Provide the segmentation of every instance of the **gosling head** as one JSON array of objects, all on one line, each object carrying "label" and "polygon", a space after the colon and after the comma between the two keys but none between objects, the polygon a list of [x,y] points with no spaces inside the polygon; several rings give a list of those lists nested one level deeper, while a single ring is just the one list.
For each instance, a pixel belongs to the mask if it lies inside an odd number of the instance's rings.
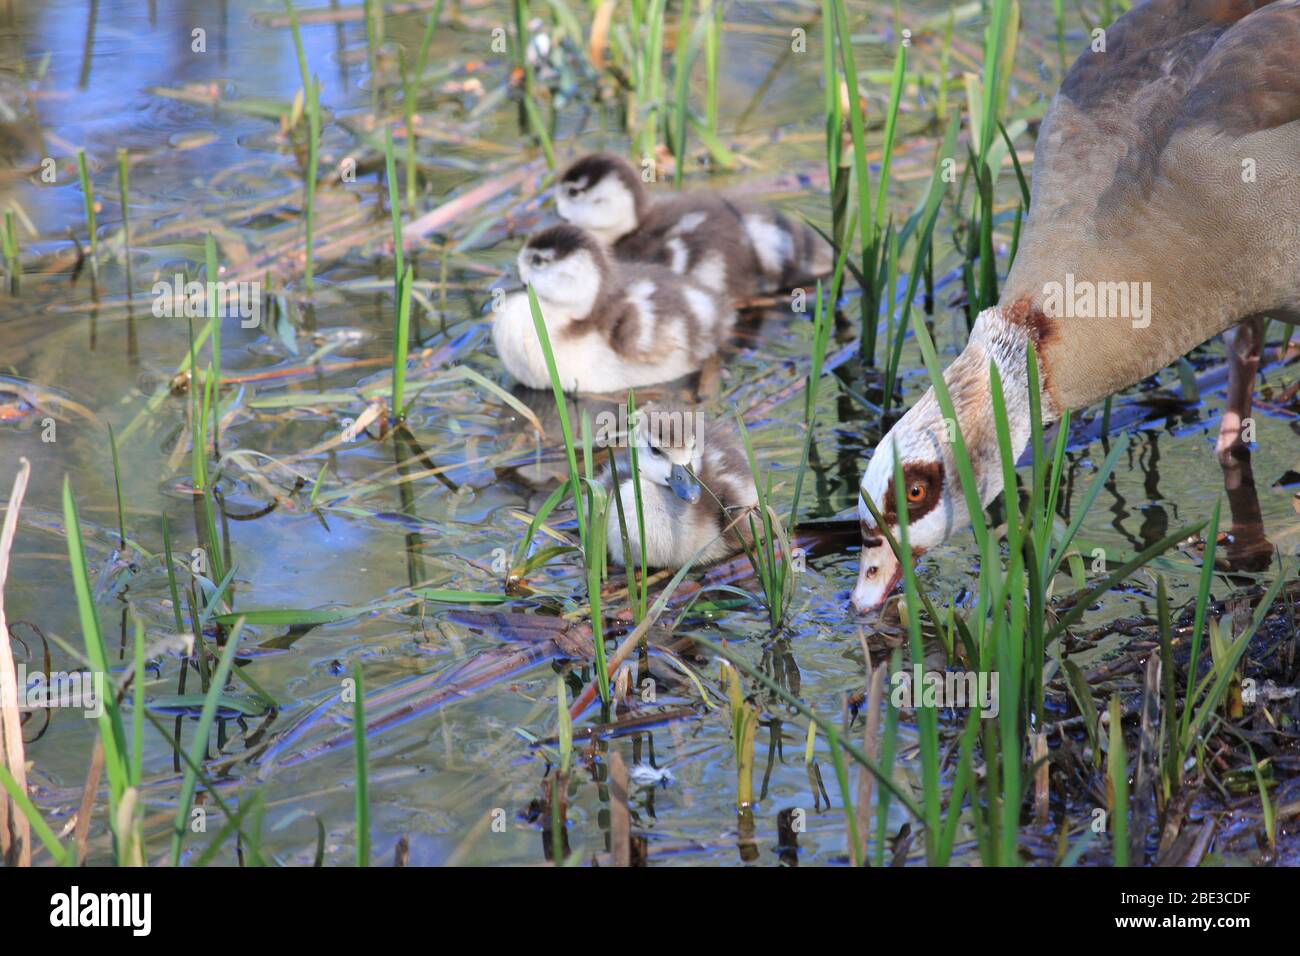
[{"label": "gosling head", "polygon": [[[850,600],[859,614],[879,608],[899,581],[904,571],[863,499],[870,499],[895,539],[899,540],[899,507],[906,508],[909,541],[914,557],[942,543],[955,529],[968,521],[965,500],[958,488],[954,461],[945,425],[931,391],[898,422],[879,444],[862,478],[858,508],[862,538],[859,575]],[[899,502],[895,489],[895,458],[902,464],[904,501]]]},{"label": "gosling head", "polygon": [[698,477],[702,464],[704,451],[702,413],[691,409],[647,406],[638,412],[634,438],[637,447],[639,472],[644,480],[669,488],[680,500],[693,504],[701,499],[702,487]]},{"label": "gosling head", "polygon": [[637,173],[627,161],[612,154],[598,153],[585,156],[574,163],[561,175],[557,188],[557,212],[562,219],[589,231],[605,244],[611,244],[637,227],[644,200],[642,185]]},{"label": "gosling head", "polygon": [[526,241],[517,259],[520,278],[524,283],[532,285],[539,299],[575,318],[582,318],[589,315],[597,300],[609,265],[600,244],[589,234],[571,225],[557,225],[533,234]]}]

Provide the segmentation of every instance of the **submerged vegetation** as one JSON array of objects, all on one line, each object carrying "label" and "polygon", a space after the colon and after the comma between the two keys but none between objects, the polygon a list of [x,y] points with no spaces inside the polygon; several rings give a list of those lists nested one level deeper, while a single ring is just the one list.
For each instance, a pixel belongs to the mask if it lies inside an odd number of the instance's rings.
[{"label": "submerged vegetation", "polygon": [[[1294,345],[1274,326],[1258,491],[1248,463],[1222,497],[1202,439],[1207,403],[1224,382],[1219,352],[1206,346],[1129,397],[1046,429],[1030,350],[1030,458],[1016,463],[996,365],[989,370],[1006,493],[985,510],[960,428],[952,438],[974,534],[915,561],[903,512],[896,540],[876,517],[903,569],[903,591],[877,619],[853,620],[844,594],[855,573],[857,484],[866,455],[906,403],[932,384],[946,419],[958,421],[941,373],[1016,256],[1035,127],[1073,49],[1120,10],[1001,0],[904,6],[845,0],[751,10],[714,1],[462,5],[420,0],[392,14],[379,1],[306,9],[290,1],[255,18],[298,62],[296,90],[206,81],[149,87],[154,101],[238,132],[239,159],[206,160],[211,192],[168,182],[151,148],[86,138],[56,165],[79,183],[80,205],[51,204],[62,222],[31,216],[31,193],[2,185],[5,331],[0,331],[0,465],[17,476],[0,535],[0,672],[86,672],[104,681],[94,724],[0,697],[0,854],[14,864],[378,863],[763,861],[770,846],[781,862],[1102,865],[1296,861],[1300,791],[1295,734],[1298,476],[1284,449],[1300,418]],[[576,399],[563,393],[536,294],[527,289],[553,392],[514,389],[484,345],[483,313],[497,304],[519,237],[546,220],[553,169],[596,147],[626,152],[655,190],[733,187],[766,194],[833,240],[837,267],[822,284],[752,306],[736,345],[743,370],[700,392],[708,417],[738,425],[759,505],[728,517],[745,550],[712,568],[610,567],[607,537],[644,556],[647,531],[635,441],[628,444],[635,508],[600,479],[620,438],[603,427],[668,390]],[[44,82],[0,47],[0,66],[24,77],[9,105],[35,122]],[[169,130],[168,163],[200,156],[213,139]],[[122,374],[81,371],[122,339]],[[45,309],[76,330],[51,340],[31,320]],[[1160,448],[1177,460],[1176,491],[1158,490]],[[935,683],[989,690],[982,702],[929,693]]]}]

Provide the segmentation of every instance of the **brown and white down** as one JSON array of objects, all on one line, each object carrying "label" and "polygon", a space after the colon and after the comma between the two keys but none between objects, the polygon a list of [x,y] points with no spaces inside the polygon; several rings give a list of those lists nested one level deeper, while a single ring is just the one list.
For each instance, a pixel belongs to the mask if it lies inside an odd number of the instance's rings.
[{"label": "brown and white down", "polygon": [[[734,309],[725,298],[662,267],[645,263],[614,263],[591,235],[573,226],[559,224],[529,237],[517,258],[520,277],[537,295],[562,387],[568,392],[623,392],[627,389],[672,381],[700,370],[728,343],[735,321]],[[547,366],[533,320],[526,291],[508,296],[492,318],[492,334],[497,353],[508,372],[522,384],[538,389],[551,387]]]},{"label": "brown and white down", "polygon": [[[981,500],[986,506],[1003,488],[990,395],[989,363],[996,362],[1003,382],[1014,453],[1019,457],[1029,441],[1026,353],[1031,340],[1037,349],[1045,420],[1088,406],[1151,375],[1194,347],[1235,326],[1229,340],[1231,380],[1217,450],[1225,457],[1239,447],[1241,421],[1249,415],[1265,316],[1296,324],[1300,311],[1300,0],[1155,0],[1131,10],[1107,30],[1107,52],[1087,52],[1071,67],[1040,128],[1033,170],[1031,207],[1018,253],[997,306],[980,313],[965,349],[943,374],[973,463]],[[885,435],[866,469],[859,492],[872,500],[896,534],[898,507],[893,491],[894,459],[902,461],[911,545],[916,554],[936,546],[970,521],[938,403],[931,389]],[[862,500],[858,502],[864,543],[852,604],[861,612],[881,606],[902,572]],[[1149,314],[1070,317],[1056,294],[1073,281],[1076,290],[1100,283],[1148,283]]]},{"label": "brown and white down", "polygon": [[[647,567],[678,568],[694,557],[696,566],[714,563],[740,551],[749,534],[748,520],[742,514],[757,505],[757,496],[748,462],[735,431],[716,423],[704,424],[703,415],[686,408],[647,406],[639,411],[634,436],[637,449]],[[621,453],[618,458],[619,490],[633,565],[640,565],[640,546],[635,491],[629,454]],[[617,505],[611,501],[607,529],[607,541],[611,560],[618,565],[626,564]],[[610,488],[612,472],[607,466],[599,476],[606,488]]]},{"label": "brown and white down", "polygon": [[656,262],[738,302],[763,293],[783,292],[831,273],[834,264],[831,247],[809,227],[763,204],[744,201],[711,191],[674,192],[652,199],[634,168],[624,158],[599,152],[582,157],[565,170],[557,185],[557,211],[561,218],[591,232],[621,260]]}]

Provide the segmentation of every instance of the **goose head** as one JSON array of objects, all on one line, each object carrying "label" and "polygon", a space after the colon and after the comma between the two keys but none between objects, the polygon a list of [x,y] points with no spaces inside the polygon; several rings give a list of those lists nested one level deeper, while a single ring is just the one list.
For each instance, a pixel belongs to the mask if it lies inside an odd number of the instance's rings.
[{"label": "goose head", "polygon": [[[850,601],[859,614],[880,608],[904,572],[866,503],[869,499],[897,542],[900,513],[907,516],[909,542],[914,558],[934,548],[971,522],[971,515],[958,474],[955,453],[957,427],[966,445],[981,504],[988,505],[1004,488],[992,401],[990,361],[996,362],[1002,379],[1012,451],[1017,459],[1029,444],[1029,420],[1023,331],[1007,323],[998,306],[981,313],[965,348],[943,375],[958,421],[946,421],[932,387],[889,431],[878,446],[862,477],[858,506],[862,539],[859,573]],[[895,490],[895,461],[902,465],[903,489],[901,500]],[[1049,395],[1044,393],[1045,420],[1052,404]]]},{"label": "goose head", "polygon": [[[872,502],[895,540],[899,540],[899,507],[905,508],[908,521],[908,539],[915,557],[942,543],[959,523],[969,522],[964,499],[952,478],[957,470],[936,401],[931,412],[924,400],[906,414],[883,439],[869,463],[861,483],[858,510],[862,538],[859,573],[850,601],[859,613],[879,608],[900,580],[903,570],[864,499]],[[895,488],[895,460],[902,464],[904,499],[900,503]]]},{"label": "goose head", "polygon": [[681,408],[663,408],[648,406],[638,411],[634,438],[637,448],[639,474],[643,480],[668,488],[682,501],[692,504],[700,500],[702,489],[699,477],[704,455],[702,416],[698,411]]},{"label": "goose head", "polygon": [[[535,289],[538,299],[574,318],[585,318],[594,308],[609,268],[602,246],[589,234],[571,225],[557,225],[534,234],[527,239],[519,254],[517,262],[521,280]],[[548,312],[547,319],[554,317]]]},{"label": "goose head", "polygon": [[580,158],[561,175],[557,188],[557,211],[560,217],[573,225],[586,229],[605,244],[612,244],[637,227],[644,202],[644,194],[639,176],[627,161],[612,154],[599,153]]}]

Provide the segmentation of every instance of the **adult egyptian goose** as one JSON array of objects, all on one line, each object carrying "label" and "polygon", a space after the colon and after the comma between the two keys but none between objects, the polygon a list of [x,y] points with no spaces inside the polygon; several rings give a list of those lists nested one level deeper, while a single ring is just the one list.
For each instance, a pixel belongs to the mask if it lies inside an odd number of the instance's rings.
[{"label": "adult egyptian goose", "polygon": [[[705,368],[729,341],[736,313],[727,299],[662,267],[646,263],[612,262],[592,235],[570,225],[557,225],[529,237],[518,257],[520,279],[533,286],[541,308],[561,384],[566,392],[624,392],[628,389],[675,380]],[[545,357],[534,324],[526,291],[505,298],[493,315],[492,330],[496,351],[507,371],[522,384],[538,389],[551,387]]]},{"label": "adult egyptian goose", "polygon": [[829,274],[834,266],[831,247],[806,224],[794,222],[775,209],[710,191],[674,192],[652,199],[634,168],[618,155],[599,153],[581,157],[563,172],[557,186],[557,211],[562,219],[593,232],[621,260],[657,262],[739,302],[766,292],[782,292]]},{"label": "adult egyptian goose", "polygon": [[[980,313],[964,350],[944,373],[985,505],[1003,489],[989,390],[989,362],[998,363],[1017,457],[1029,443],[1026,353],[1031,340],[1039,353],[1044,419],[1087,406],[1152,374],[1197,345],[1232,327],[1230,387],[1218,445],[1221,454],[1231,452],[1250,407],[1265,317],[1300,323],[1300,0],[1153,0],[1128,12],[1105,31],[1106,51],[1085,53],[1072,65],[1040,128],[1033,170],[1031,205],[1020,247],[997,306]],[[899,508],[907,508],[910,540],[916,554],[936,546],[970,521],[938,403],[931,389],[883,438],[859,488],[894,528]],[[852,604],[861,612],[880,606],[902,573],[862,500],[858,501],[864,543]],[[894,501],[894,457],[903,463],[906,502]]]},{"label": "adult egyptian goose", "polygon": [[[713,563],[740,551],[749,534],[748,520],[740,516],[759,501],[751,472],[737,432],[716,422],[708,424],[698,408],[648,405],[638,412],[633,438],[637,448],[647,566],[658,568],[679,568],[694,557],[697,566]],[[633,564],[639,563],[640,537],[636,514],[636,491],[631,474],[630,456],[621,454],[617,460],[619,491]],[[610,559],[619,566],[626,563],[617,505],[610,504],[607,537]],[[612,471],[606,468],[600,477],[608,489],[612,482]]]}]

